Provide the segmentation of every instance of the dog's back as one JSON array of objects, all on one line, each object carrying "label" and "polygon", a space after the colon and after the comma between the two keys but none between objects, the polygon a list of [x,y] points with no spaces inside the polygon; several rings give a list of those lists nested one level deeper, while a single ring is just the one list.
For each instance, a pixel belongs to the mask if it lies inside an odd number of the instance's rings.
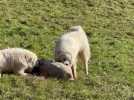
[{"label": "dog's back", "polygon": [[74,26],[70,28],[67,32],[62,35],[56,43],[56,46],[57,48],[62,46],[64,48],[62,49],[67,49],[67,46],[70,50],[71,48],[71,44],[74,48],[74,44],[75,46],[80,45],[78,46],[82,48],[86,43],[88,46],[88,40],[87,36],[85,32],[81,26]]}]

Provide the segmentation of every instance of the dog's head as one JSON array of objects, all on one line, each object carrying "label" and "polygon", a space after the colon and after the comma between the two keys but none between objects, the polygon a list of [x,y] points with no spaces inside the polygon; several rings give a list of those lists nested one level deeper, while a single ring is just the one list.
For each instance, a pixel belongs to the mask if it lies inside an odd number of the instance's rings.
[{"label": "dog's head", "polygon": [[[58,52],[57,54],[59,55],[55,55],[55,60],[56,62],[60,62],[64,64],[64,65],[68,68],[64,70],[72,70],[67,72],[71,72],[71,76],[70,80],[74,80],[73,74],[74,76],[73,72],[73,68],[72,57],[70,53],[66,52],[62,53],[64,52]],[[68,75],[70,75],[69,73]]]},{"label": "dog's head", "polygon": [[58,62],[60,62],[66,65],[67,66],[72,67],[72,57],[70,53],[66,52],[62,53],[64,52],[59,52],[57,57],[56,55],[55,61],[56,60]]},{"label": "dog's head", "polygon": [[65,79],[74,80],[73,77],[73,76],[72,72],[71,67],[65,65],[65,64],[58,62],[53,62],[52,65],[54,65],[56,69],[57,69],[59,73],[56,73],[60,76],[57,78]]}]

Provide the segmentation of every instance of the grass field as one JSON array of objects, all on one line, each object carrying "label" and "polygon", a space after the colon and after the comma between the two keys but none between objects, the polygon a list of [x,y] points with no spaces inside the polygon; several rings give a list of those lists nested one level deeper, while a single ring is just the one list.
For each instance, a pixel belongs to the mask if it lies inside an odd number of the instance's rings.
[{"label": "grass field", "polygon": [[78,80],[73,81],[57,80],[56,79],[40,80],[36,78],[29,78],[13,75],[4,75],[0,80],[0,100],[134,100],[134,0],[0,0],[0,48],[13,47],[22,47],[30,50],[36,53],[40,57],[51,59],[53,58],[53,51],[55,40],[66,30],[71,26],[76,25],[81,25],[87,33],[91,46],[92,57],[89,66],[89,76],[86,76],[85,71],[85,67],[79,65],[78,70]]}]

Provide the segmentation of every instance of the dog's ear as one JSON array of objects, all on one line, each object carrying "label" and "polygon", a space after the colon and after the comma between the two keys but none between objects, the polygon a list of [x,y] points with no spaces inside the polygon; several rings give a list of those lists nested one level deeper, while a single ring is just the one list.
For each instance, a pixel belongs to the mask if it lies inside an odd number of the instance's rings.
[{"label": "dog's ear", "polygon": [[70,31],[79,31],[83,30],[81,26],[79,25],[75,26],[70,27]]},{"label": "dog's ear", "polygon": [[33,67],[33,68],[31,72],[32,75],[39,75],[40,73],[40,68],[37,66]]},{"label": "dog's ear", "polygon": [[39,66],[44,64],[44,61],[46,60],[42,59],[38,59],[38,64]]}]

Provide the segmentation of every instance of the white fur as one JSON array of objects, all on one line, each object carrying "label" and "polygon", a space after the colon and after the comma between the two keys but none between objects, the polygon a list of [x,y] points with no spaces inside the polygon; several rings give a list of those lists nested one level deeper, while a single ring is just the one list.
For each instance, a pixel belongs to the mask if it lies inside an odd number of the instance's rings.
[{"label": "white fur", "polygon": [[24,72],[26,69],[31,68],[37,63],[37,58],[36,54],[33,53],[33,52],[20,48],[9,48],[1,50],[0,51],[0,74],[3,72],[11,72],[25,76],[26,75],[28,74]]},{"label": "white fur", "polygon": [[74,26],[70,28],[68,32],[61,36],[59,40],[56,42],[55,51],[55,60],[58,61],[62,62],[64,63],[68,61],[68,63],[69,61],[71,65],[72,63],[72,69],[73,67],[72,71],[73,69],[74,78],[77,78],[76,69],[78,57],[79,58],[82,60],[86,67],[86,74],[88,74],[88,62],[90,58],[91,54],[90,51],[89,42],[88,44],[88,39],[85,32],[84,31],[81,26]]}]

